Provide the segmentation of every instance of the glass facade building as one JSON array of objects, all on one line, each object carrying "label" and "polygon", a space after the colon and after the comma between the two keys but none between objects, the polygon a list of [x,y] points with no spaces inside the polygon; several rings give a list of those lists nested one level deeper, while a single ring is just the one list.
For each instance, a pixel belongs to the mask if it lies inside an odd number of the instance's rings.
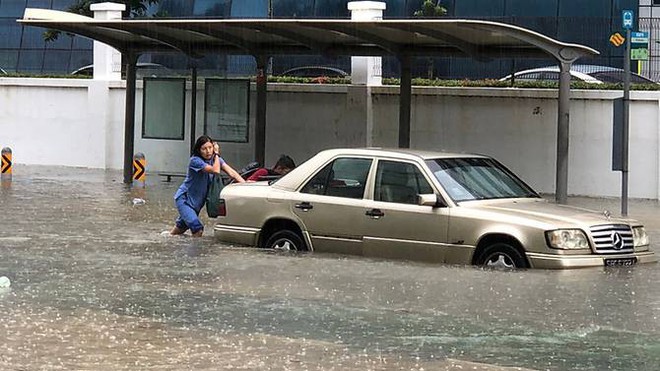
[{"label": "glass facade building", "polygon": [[43,38],[43,29],[32,27],[23,27],[15,21],[23,16],[23,12],[26,7],[64,10],[72,4],[73,0],[1,0],[0,5],[0,67],[9,72],[18,72],[43,74],[54,73],[66,73],[86,64],[90,64],[92,60],[92,41],[85,38],[63,34],[54,42],[46,43]]},{"label": "glass facade building", "polygon": [[[601,51],[601,56],[589,60],[584,63],[621,66],[623,59],[623,48],[615,48],[608,42],[610,34],[621,30],[621,11],[627,9],[640,10],[640,0],[441,0],[448,11],[447,17],[488,19],[519,25],[539,32],[562,41],[584,44]],[[92,41],[85,38],[63,34],[54,42],[45,42],[43,38],[44,29],[22,26],[15,21],[22,17],[26,7],[66,10],[75,0],[0,0],[0,67],[9,72],[43,74],[68,73],[82,66],[92,64]],[[158,5],[150,6],[148,15],[181,18],[350,18],[346,0],[161,0]],[[516,70],[555,63],[549,58],[544,60],[518,60],[503,58],[486,61],[477,61],[467,58],[436,58],[433,64],[434,76],[449,78],[496,78]],[[145,55],[140,60],[159,63],[176,70],[184,70],[194,61],[202,74],[225,75],[248,75],[253,73],[255,66],[252,56],[209,55],[201,60],[191,61],[181,55]],[[292,67],[304,65],[327,65],[350,70],[350,56],[331,59],[318,56],[278,56],[272,59],[272,73],[276,74]],[[383,18],[413,18],[414,11],[420,8],[423,0],[386,0],[387,6]],[[383,76],[398,76],[398,61],[391,56],[383,59]],[[426,76],[429,63],[427,58],[418,58],[414,64],[414,75]]]}]

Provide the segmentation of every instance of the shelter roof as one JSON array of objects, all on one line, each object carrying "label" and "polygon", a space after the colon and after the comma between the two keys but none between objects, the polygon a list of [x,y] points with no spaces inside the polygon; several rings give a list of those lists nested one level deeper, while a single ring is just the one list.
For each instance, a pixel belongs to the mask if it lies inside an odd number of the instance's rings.
[{"label": "shelter roof", "polygon": [[510,24],[479,20],[453,19],[422,19],[357,21],[340,19],[139,19],[101,20],[54,10],[28,8],[19,23],[27,25],[43,27],[81,35],[103,42],[125,53],[133,53],[179,51],[196,58],[208,53],[264,55],[318,54],[327,56],[348,55],[375,56],[395,55],[400,56],[443,56],[454,55],[485,59],[501,57],[523,57],[546,58],[550,56],[571,62],[581,57],[600,54],[596,50],[583,45],[561,42],[536,32]]}]

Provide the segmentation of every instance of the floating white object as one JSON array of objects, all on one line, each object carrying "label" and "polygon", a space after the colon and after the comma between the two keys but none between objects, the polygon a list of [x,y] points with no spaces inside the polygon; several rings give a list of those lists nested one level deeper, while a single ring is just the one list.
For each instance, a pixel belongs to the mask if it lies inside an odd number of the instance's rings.
[{"label": "floating white object", "polygon": [[11,282],[9,278],[5,276],[0,276],[0,288],[7,288],[11,286]]}]

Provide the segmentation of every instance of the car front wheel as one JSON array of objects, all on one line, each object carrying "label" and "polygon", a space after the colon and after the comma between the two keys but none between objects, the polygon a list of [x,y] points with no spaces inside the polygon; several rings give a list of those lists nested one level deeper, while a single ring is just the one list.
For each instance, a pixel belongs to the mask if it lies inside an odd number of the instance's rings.
[{"label": "car front wheel", "polygon": [[273,234],[267,241],[265,247],[269,249],[279,250],[284,251],[302,251],[306,250],[304,242],[300,236],[296,233],[289,230],[282,230]]},{"label": "car front wheel", "polygon": [[517,249],[510,245],[505,243],[497,243],[487,247],[480,255],[479,259],[477,261],[477,265],[487,268],[504,269],[529,268],[524,256]]}]

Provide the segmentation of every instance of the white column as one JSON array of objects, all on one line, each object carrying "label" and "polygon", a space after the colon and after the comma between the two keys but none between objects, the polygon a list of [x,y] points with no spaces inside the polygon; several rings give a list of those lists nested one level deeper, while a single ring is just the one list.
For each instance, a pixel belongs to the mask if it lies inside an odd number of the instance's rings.
[{"label": "white column", "polygon": [[[94,67],[93,79],[98,80],[121,80],[121,53],[115,49],[98,41],[94,41],[93,47]],[[94,19],[99,20],[114,20],[121,19],[122,13],[126,8],[126,5],[116,3],[107,2],[103,3],[90,4],[90,10],[94,12]]]},{"label": "white column", "polygon": [[[378,86],[382,85],[382,57],[351,57],[351,83],[357,85]],[[362,21],[381,20],[383,17],[383,12],[386,8],[386,2],[370,1],[354,1],[347,4],[348,10],[351,11],[351,19],[357,22]]]}]

